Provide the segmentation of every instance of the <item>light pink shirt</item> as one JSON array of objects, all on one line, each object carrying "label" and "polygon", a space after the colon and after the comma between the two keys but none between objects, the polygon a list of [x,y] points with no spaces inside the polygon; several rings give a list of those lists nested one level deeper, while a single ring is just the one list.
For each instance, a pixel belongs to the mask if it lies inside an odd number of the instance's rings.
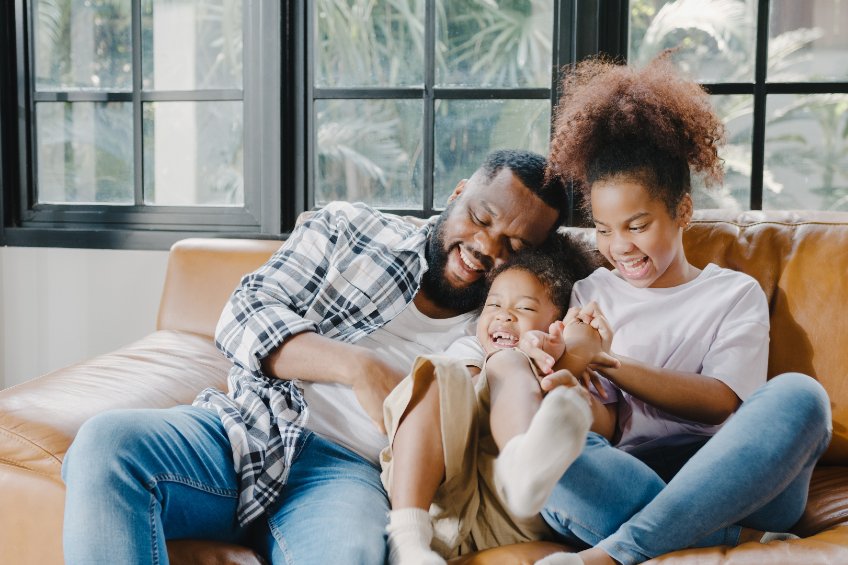
[{"label": "light pink shirt", "polygon": [[[769,313],[765,294],[755,279],[745,274],[709,264],[693,281],[671,288],[636,288],[606,268],[601,268],[574,286],[571,305],[581,305],[595,300],[615,331],[611,351],[657,367],[705,375],[722,381],[744,401],[766,381],[769,334]],[[619,406],[620,449],[628,451],[689,443],[698,438],[715,434],[722,425],[707,425],[675,417],[622,391]]]}]

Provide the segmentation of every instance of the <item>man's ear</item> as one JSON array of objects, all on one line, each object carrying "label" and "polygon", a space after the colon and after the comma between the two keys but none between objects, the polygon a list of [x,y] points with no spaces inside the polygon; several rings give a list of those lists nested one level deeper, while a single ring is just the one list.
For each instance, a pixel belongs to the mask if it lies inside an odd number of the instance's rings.
[{"label": "man's ear", "polygon": [[452,202],[461,194],[465,187],[468,179],[461,179],[458,183],[451,194],[449,196],[447,200],[448,204]]},{"label": "man's ear", "polygon": [[689,227],[694,211],[693,202],[690,194],[686,192],[678,205],[677,212],[677,219],[680,227],[685,229]]}]

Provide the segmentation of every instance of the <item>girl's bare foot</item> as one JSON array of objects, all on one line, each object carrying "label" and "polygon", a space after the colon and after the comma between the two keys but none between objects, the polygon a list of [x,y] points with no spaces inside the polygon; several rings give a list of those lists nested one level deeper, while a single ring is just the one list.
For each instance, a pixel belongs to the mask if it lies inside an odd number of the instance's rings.
[{"label": "girl's bare foot", "polygon": [[585,565],[618,565],[618,563],[604,551],[598,547],[592,548],[579,552],[579,555]]}]

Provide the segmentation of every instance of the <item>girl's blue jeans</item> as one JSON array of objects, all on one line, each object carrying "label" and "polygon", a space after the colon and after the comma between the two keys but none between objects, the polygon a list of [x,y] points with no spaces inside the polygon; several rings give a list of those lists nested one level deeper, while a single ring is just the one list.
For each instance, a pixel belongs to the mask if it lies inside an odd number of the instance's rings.
[{"label": "girl's blue jeans", "polygon": [[816,462],[828,445],[832,430],[830,403],[826,392],[814,379],[794,372],[773,378],[748,399],[713,438],[682,447],[664,449],[635,456],[612,447],[607,440],[592,432],[583,452],[558,483],[543,512],[544,519],[566,541],[579,546],[599,546],[619,563],[630,565],[682,548],[737,544],[742,526],[768,531],[787,531],[800,517],[805,507],[811,474]]},{"label": "girl's blue jeans", "polygon": [[83,425],[68,452],[61,470],[67,489],[63,540],[66,564],[168,564],[166,540],[183,538],[210,539],[250,545],[272,564],[325,564],[330,563],[383,564],[386,552],[385,529],[389,504],[380,480],[380,469],[350,451],[307,431],[303,437],[285,489],[274,506],[266,515],[244,528],[237,524],[238,479],[234,471],[230,443],[219,418],[211,411],[189,405],[165,410],[117,410],[98,415]]}]

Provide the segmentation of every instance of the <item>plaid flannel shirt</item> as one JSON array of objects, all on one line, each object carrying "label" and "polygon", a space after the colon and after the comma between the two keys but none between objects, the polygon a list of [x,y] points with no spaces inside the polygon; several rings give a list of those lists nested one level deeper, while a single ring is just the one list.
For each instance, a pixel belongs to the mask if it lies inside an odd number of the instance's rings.
[{"label": "plaid flannel shirt", "polygon": [[264,266],[245,276],[225,307],[216,329],[216,344],[234,364],[228,376],[228,394],[214,389],[203,390],[193,404],[215,410],[221,418],[232,445],[235,469],[240,478],[238,518],[242,526],[261,515],[275,500],[285,484],[309,413],[298,383],[264,375],[260,363],[288,338],[305,331],[313,331],[331,338],[352,343],[387,323],[407,306],[416,293],[426,266],[423,249],[433,223],[418,228],[397,217],[384,215],[363,204],[336,202],[329,204],[301,224]]}]

